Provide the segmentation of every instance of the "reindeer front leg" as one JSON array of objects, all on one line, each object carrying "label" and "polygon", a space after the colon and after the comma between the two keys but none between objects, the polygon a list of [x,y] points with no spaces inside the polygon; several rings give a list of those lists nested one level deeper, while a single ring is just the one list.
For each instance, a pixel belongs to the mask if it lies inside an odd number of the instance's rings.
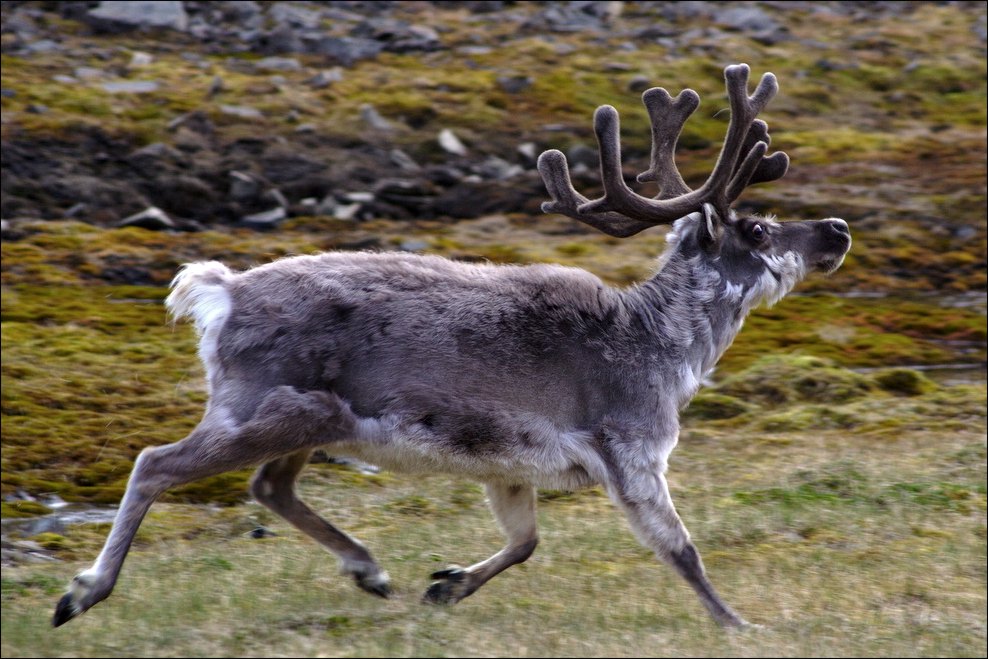
[{"label": "reindeer front leg", "polygon": [[607,486],[609,494],[625,513],[636,536],[642,544],[652,549],[661,560],[670,564],[690,584],[714,619],[723,627],[746,627],[751,626],[727,605],[716,592],[706,575],[700,556],[673,505],[664,476],[659,466],[653,471],[646,472],[639,469],[618,471]]},{"label": "reindeer front leg", "polygon": [[507,537],[507,544],[503,549],[486,560],[466,568],[454,566],[434,573],[430,576],[437,580],[428,589],[422,598],[426,602],[436,604],[453,604],[467,597],[496,575],[513,565],[523,562],[533,553],[538,541],[535,508],[535,488],[530,485],[508,485],[500,483],[487,483],[486,490],[490,506],[494,515]]}]

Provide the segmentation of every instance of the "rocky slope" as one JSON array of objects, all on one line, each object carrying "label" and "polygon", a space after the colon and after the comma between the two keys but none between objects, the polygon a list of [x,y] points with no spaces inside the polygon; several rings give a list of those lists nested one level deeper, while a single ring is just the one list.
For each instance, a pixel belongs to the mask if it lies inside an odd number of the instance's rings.
[{"label": "rocky slope", "polygon": [[628,175],[645,168],[650,137],[638,96],[647,86],[695,87],[705,103],[684,130],[679,159],[687,181],[702,179],[716,154],[726,121],[721,69],[735,60],[750,62],[755,76],[772,69],[783,89],[766,113],[777,147],[790,153],[794,164],[786,180],[747,192],[741,207],[788,216],[844,216],[864,242],[856,254],[872,278],[863,288],[985,289],[985,9],[983,3],[813,2],[548,2],[3,2],[2,212],[5,238],[17,239],[19,220],[72,218],[103,226],[131,223],[150,228],[190,230],[233,225],[267,230],[295,216],[324,216],[357,223],[373,218],[458,220],[496,213],[538,214],[544,191],[533,160],[544,147],[567,150],[580,186],[594,192],[596,153],[589,119],[596,104],[613,103],[622,111]]}]

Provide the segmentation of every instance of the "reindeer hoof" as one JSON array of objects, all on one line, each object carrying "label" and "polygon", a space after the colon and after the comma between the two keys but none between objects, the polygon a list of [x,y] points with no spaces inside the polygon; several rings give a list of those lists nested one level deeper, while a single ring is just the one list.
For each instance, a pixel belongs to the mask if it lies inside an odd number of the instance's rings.
[{"label": "reindeer hoof", "polygon": [[427,590],[422,599],[423,602],[433,604],[454,604],[462,599],[472,592],[467,590],[467,578],[470,574],[465,570],[455,565],[449,568],[431,573],[430,578],[437,580]]},{"label": "reindeer hoof", "polygon": [[65,594],[58,602],[52,621],[53,627],[59,627],[76,616],[81,612],[78,607],[73,601],[73,596],[71,592]]},{"label": "reindeer hoof", "polygon": [[383,573],[379,573],[373,576],[355,576],[355,580],[358,586],[364,591],[385,599],[389,598],[393,591],[387,574]]},{"label": "reindeer hoof", "polygon": [[767,629],[764,625],[749,622],[741,618],[740,624],[733,629],[735,629],[740,632],[758,632]]}]

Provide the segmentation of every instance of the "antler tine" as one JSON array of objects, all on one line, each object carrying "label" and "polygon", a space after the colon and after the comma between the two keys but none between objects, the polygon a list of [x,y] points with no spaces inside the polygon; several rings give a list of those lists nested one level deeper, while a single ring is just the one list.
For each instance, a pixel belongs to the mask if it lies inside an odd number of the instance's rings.
[{"label": "antler tine", "polygon": [[649,114],[652,127],[652,148],[650,169],[637,176],[638,182],[657,181],[659,185],[659,193],[655,199],[667,199],[686,194],[692,191],[683,180],[675,164],[675,152],[679,137],[685,123],[697,108],[700,102],[699,95],[691,89],[683,90],[674,100],[664,88],[658,87],[646,90],[642,96],[642,100]]},{"label": "antler tine", "polygon": [[761,164],[768,147],[767,142],[758,141],[750,150],[745,158],[737,167],[725,193],[726,203],[730,205],[750,182],[756,170]]},{"label": "antler tine", "polygon": [[764,156],[764,151],[761,152],[761,159],[754,158],[752,154],[758,143],[761,142],[768,146],[772,143],[766,122],[755,118],[748,133],[742,152],[747,152],[748,156],[735,170],[727,192],[727,204],[733,203],[747,186],[763,182],[776,180],[784,176],[787,171],[789,163],[789,157],[783,152],[778,152],[770,156]]},{"label": "antler tine", "polygon": [[654,225],[653,223],[634,220],[618,213],[611,212],[595,213],[582,213],[577,209],[590,201],[573,188],[566,158],[560,151],[553,149],[542,152],[536,164],[553,202],[543,202],[541,209],[546,213],[559,213],[585,223],[609,235],[620,237],[628,237]]},{"label": "antler tine", "polygon": [[[697,192],[702,192],[705,200],[710,199],[722,217],[727,217],[727,210],[732,200],[728,198],[728,188],[733,189],[732,181],[735,169],[749,168],[745,183],[752,178],[756,166],[744,161],[738,166],[739,156],[755,117],[775,95],[779,89],[775,76],[769,72],[763,75],[753,95],[749,97],[747,93],[747,86],[750,70],[746,64],[730,65],[725,70],[725,79],[731,110],[731,116],[726,137],[713,172]],[[744,186],[735,191],[738,195]]]},{"label": "antler tine", "polygon": [[669,199],[655,200],[637,194],[630,189],[624,181],[621,167],[618,112],[611,106],[605,105],[598,108],[594,115],[594,127],[600,150],[600,165],[604,196],[577,207],[580,213],[617,212],[628,217],[652,224],[669,223],[688,214],[697,208],[702,201],[695,191]]},{"label": "antler tine", "polygon": [[[783,177],[787,173],[790,162],[788,155],[784,152],[779,151],[769,156],[764,157],[756,169],[748,184],[749,185],[765,182],[769,182],[777,180]],[[733,202],[737,195],[729,200]],[[741,190],[737,192],[740,194]]]}]

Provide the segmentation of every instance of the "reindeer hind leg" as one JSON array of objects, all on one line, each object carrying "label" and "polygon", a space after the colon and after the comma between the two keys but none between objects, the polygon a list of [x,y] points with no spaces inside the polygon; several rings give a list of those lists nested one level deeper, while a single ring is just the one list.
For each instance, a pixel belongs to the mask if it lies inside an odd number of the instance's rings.
[{"label": "reindeer hind leg", "polygon": [[353,435],[357,419],[347,404],[335,395],[320,391],[300,392],[291,387],[283,386],[272,389],[264,398],[252,419],[238,426],[233,425],[213,408],[186,438],[173,444],[144,450],[137,459],[112,528],[103,549],[92,566],[74,578],[67,593],[59,601],[51,623],[56,627],[79,615],[107,597],[111,593],[136,532],[152,503],[169,488],[236,469],[271,461],[280,456],[313,448],[336,439],[344,439]]},{"label": "reindeer hind leg", "polygon": [[307,463],[311,449],[304,450],[272,460],[257,470],[251,485],[251,492],[258,501],[279,515],[338,556],[341,561],[341,571],[353,577],[358,586],[368,592],[385,598],[392,594],[388,574],[382,571],[367,549],[358,541],[325,520],[298,498],[294,486],[298,474]]}]

